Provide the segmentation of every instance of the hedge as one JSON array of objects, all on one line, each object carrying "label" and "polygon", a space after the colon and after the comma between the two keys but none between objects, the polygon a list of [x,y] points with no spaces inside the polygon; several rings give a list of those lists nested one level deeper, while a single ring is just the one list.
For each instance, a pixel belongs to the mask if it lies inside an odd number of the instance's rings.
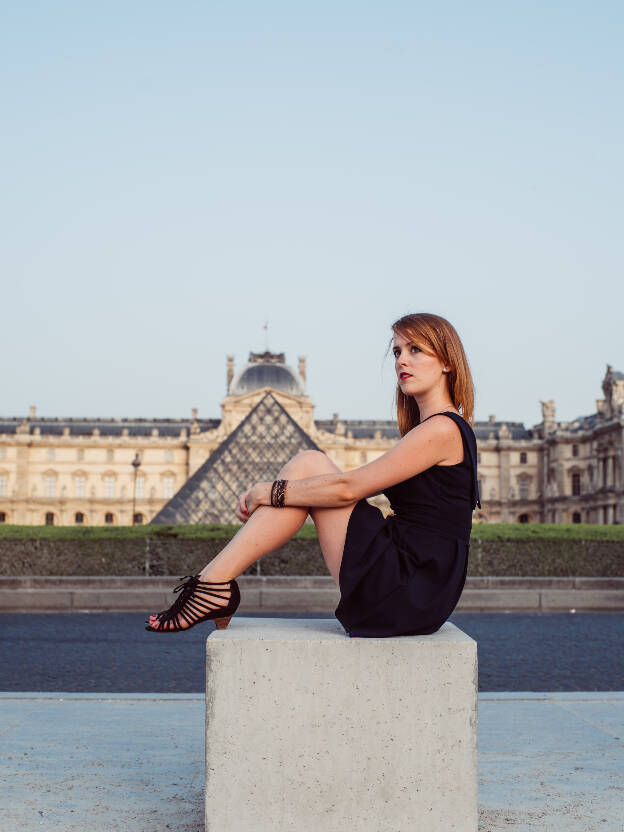
[{"label": "hedge", "polygon": [[[0,526],[0,575],[176,575],[195,574],[222,549],[241,526],[213,525],[108,527]],[[468,574],[472,576],[591,576],[624,577],[624,527],[577,524],[475,524],[472,531]],[[306,524],[290,541],[252,564],[243,574],[256,575],[327,575],[328,571],[320,552],[314,524]]]}]

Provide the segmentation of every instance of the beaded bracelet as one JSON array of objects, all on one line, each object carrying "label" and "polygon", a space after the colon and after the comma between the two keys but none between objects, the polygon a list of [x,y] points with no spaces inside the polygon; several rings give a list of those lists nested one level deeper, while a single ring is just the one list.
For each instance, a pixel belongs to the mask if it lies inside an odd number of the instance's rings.
[{"label": "beaded bracelet", "polygon": [[275,507],[284,507],[285,491],[288,480],[275,480],[272,485],[271,494],[271,505]]}]

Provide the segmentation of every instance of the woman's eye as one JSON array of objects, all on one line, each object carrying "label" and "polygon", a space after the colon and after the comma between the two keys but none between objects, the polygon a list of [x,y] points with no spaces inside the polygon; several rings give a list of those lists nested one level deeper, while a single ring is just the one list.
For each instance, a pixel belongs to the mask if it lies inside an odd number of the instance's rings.
[{"label": "woman's eye", "polygon": [[412,346],[412,349],[414,350],[421,351],[419,350],[421,349],[416,346]]}]

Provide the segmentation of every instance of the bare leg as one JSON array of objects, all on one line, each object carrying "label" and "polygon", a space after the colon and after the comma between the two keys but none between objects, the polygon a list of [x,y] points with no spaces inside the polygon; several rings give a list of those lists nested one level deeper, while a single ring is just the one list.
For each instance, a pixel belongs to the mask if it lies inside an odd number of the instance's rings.
[{"label": "bare leg", "polygon": [[[205,566],[201,573],[201,580],[226,580],[236,577],[259,558],[288,541],[301,528],[309,512],[317,527],[322,550],[329,569],[337,582],[340,562],[346,531],[346,525],[354,504],[348,506],[322,509],[295,507],[276,508],[269,506],[260,506],[219,554]],[[307,451],[298,454],[282,467],[277,478],[284,479],[299,479],[339,470],[323,452]],[[334,522],[331,528],[328,523],[330,514]]]},{"label": "bare leg", "polygon": [[[236,577],[259,558],[283,544],[300,529],[309,512],[316,526],[321,549],[329,570],[337,586],[348,521],[355,503],[342,507],[313,508],[291,507],[276,508],[269,506],[260,506],[214,559],[204,567],[200,574],[201,581],[226,581]],[[341,470],[322,452],[316,451],[305,451],[296,455],[284,465],[276,477],[282,479],[300,479]],[[213,603],[221,605],[227,604],[229,593],[225,591],[223,600],[215,598]]]}]

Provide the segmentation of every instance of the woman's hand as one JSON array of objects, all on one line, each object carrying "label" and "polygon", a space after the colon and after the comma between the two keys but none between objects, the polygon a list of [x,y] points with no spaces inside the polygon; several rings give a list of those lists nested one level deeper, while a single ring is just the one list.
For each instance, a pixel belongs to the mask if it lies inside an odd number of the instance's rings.
[{"label": "woman's hand", "polygon": [[241,522],[245,523],[256,509],[261,505],[259,490],[259,482],[239,497],[238,507],[236,511],[236,516]]},{"label": "woman's hand", "polygon": [[241,522],[245,523],[249,517],[249,513],[247,505],[247,500],[251,489],[240,495],[237,508],[235,513],[237,517]]}]

